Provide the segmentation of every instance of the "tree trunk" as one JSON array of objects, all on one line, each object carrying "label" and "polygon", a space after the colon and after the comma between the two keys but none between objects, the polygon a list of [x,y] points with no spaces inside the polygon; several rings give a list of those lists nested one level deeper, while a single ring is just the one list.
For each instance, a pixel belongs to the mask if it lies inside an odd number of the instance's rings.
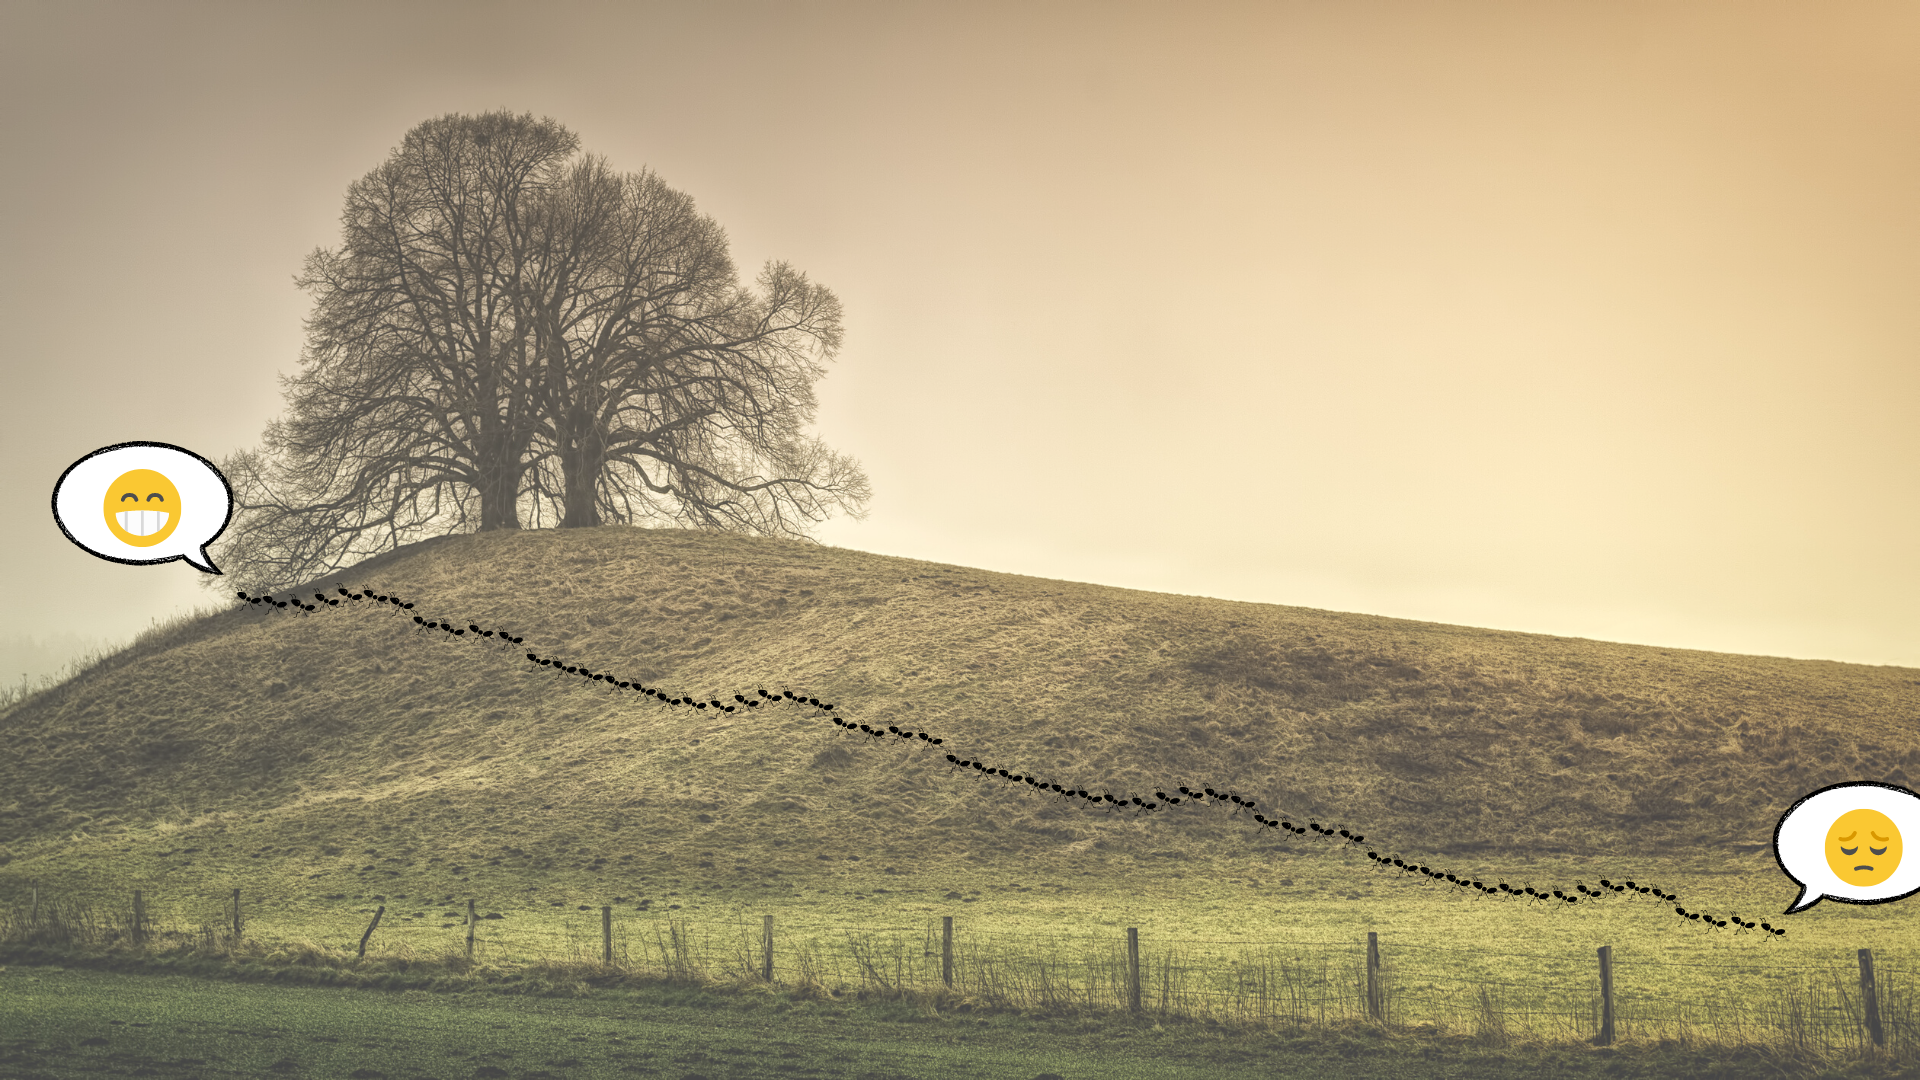
[{"label": "tree trunk", "polygon": [[576,444],[561,454],[564,503],[564,512],[560,528],[595,527],[603,524],[596,501],[596,493],[600,471],[605,463],[592,447]]},{"label": "tree trunk", "polygon": [[[480,508],[479,532],[519,529],[518,500],[527,440],[516,436],[519,406],[513,399],[502,403],[499,388],[513,379],[505,367],[512,352],[496,350],[489,328],[483,325],[478,329],[474,369],[478,375],[478,394],[473,406],[479,430],[473,444]],[[524,393],[515,385],[514,396]]]},{"label": "tree trunk", "polygon": [[482,482],[479,488],[480,502],[479,532],[519,529],[518,502],[521,470],[516,460],[518,451],[508,450],[496,456],[493,462],[482,466]]}]

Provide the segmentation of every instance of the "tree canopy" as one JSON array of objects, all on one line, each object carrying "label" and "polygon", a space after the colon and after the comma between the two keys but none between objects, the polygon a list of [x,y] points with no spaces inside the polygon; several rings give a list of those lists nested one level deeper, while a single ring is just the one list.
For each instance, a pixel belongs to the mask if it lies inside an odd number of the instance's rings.
[{"label": "tree canopy", "polygon": [[580,149],[578,137],[550,119],[493,113],[442,116],[415,127],[386,161],[348,188],[339,247],[313,251],[296,283],[314,297],[299,374],[282,380],[289,409],[266,427],[262,446],[222,462],[236,493],[236,517],[215,553],[233,585],[264,590],[293,584],[426,536],[465,531],[655,523],[803,538],[836,508],[860,519],[872,492],[859,465],[805,432],[817,409],[812,386],[842,344],[842,311],[834,293],[783,262],[768,262],[751,288],[740,283],[722,228],[652,172],[620,173]]}]

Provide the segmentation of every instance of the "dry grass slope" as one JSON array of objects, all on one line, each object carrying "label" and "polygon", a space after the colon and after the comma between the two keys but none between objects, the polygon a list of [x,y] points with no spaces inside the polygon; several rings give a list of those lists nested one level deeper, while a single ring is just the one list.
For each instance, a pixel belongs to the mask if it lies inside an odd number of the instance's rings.
[{"label": "dry grass slope", "polygon": [[[417,601],[416,613],[514,630],[532,650],[703,697],[786,687],[835,702],[848,719],[933,732],[967,755],[1094,790],[1139,796],[1184,783],[1233,789],[1280,813],[1350,827],[1407,854],[1695,856],[1705,863],[1766,849],[1778,814],[1801,794],[1834,781],[1920,777],[1920,671],[1641,647],[1052,581],[768,539],[611,527],[441,538],[381,557],[337,577]],[[391,882],[419,873],[593,878],[616,850],[622,869],[673,867],[740,881],[797,881],[860,855],[869,872],[934,858],[953,865],[1178,859],[1206,865],[1247,847],[1287,845],[1198,810],[1140,820],[953,777],[933,754],[850,744],[800,710],[699,717],[528,665],[518,649],[448,639],[364,604],[302,616],[238,606],[170,627],[0,714],[0,880],[59,880],[72,887],[243,873],[288,891]]]}]

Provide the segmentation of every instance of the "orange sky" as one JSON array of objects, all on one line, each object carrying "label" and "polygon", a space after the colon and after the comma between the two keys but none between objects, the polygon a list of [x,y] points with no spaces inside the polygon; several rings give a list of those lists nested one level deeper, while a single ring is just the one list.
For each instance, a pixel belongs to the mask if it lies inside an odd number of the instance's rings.
[{"label": "orange sky", "polygon": [[215,459],[252,444],[280,405],[276,375],[296,370],[307,300],[290,285],[306,251],[336,243],[342,195],[417,122],[447,112],[508,108],[555,117],[620,168],[653,167],[727,227],[743,270],[783,257],[836,290],[847,308],[847,346],[820,387],[822,437],[863,461],[878,492],[868,522],[833,521],[820,538],[863,550],[1119,586],[1677,647],[1920,666],[1915,481],[1920,459],[1920,8],[1905,3],[1305,3],[441,5],[17,4],[0,5],[0,106],[10,167],[0,173],[0,300],[7,317],[0,491],[27,510],[0,542],[10,634],[86,633],[113,641],[207,598],[182,564],[137,568],[96,561],[64,540],[46,510],[54,479],[82,454],[129,438],[175,442]]}]

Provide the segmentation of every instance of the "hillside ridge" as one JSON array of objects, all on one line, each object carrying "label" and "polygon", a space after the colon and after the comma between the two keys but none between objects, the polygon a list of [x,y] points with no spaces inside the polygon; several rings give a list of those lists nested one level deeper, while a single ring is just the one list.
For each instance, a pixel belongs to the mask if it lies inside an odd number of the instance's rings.
[{"label": "hillside ridge", "polygon": [[[424,870],[427,851],[507,865],[486,833],[512,833],[514,851],[556,853],[595,835],[665,863],[707,859],[722,845],[747,872],[801,872],[852,853],[900,863],[929,850],[968,860],[1215,860],[1251,850],[1274,856],[1302,849],[1205,813],[1131,816],[1002,792],[956,777],[934,753],[851,741],[801,716],[685,718],[647,700],[531,667],[526,650],[707,698],[785,688],[833,702],[848,720],[934,733],[951,749],[1124,798],[1189,783],[1239,791],[1278,813],[1346,825],[1404,848],[1471,856],[1514,851],[1616,856],[1656,846],[1709,859],[1766,850],[1777,816],[1803,793],[1847,779],[1906,783],[1920,767],[1920,671],[1617,644],[1070,583],[785,541],[684,531],[608,528],[447,537],[390,553],[302,589],[369,586],[416,600],[419,614],[511,629],[525,648],[457,641],[384,611],[264,612],[244,605],[176,627],[0,714],[0,876],[178,872],[135,841],[162,824],[222,832],[224,856],[294,882]],[[389,869],[358,866],[367,839],[394,861]]]}]

